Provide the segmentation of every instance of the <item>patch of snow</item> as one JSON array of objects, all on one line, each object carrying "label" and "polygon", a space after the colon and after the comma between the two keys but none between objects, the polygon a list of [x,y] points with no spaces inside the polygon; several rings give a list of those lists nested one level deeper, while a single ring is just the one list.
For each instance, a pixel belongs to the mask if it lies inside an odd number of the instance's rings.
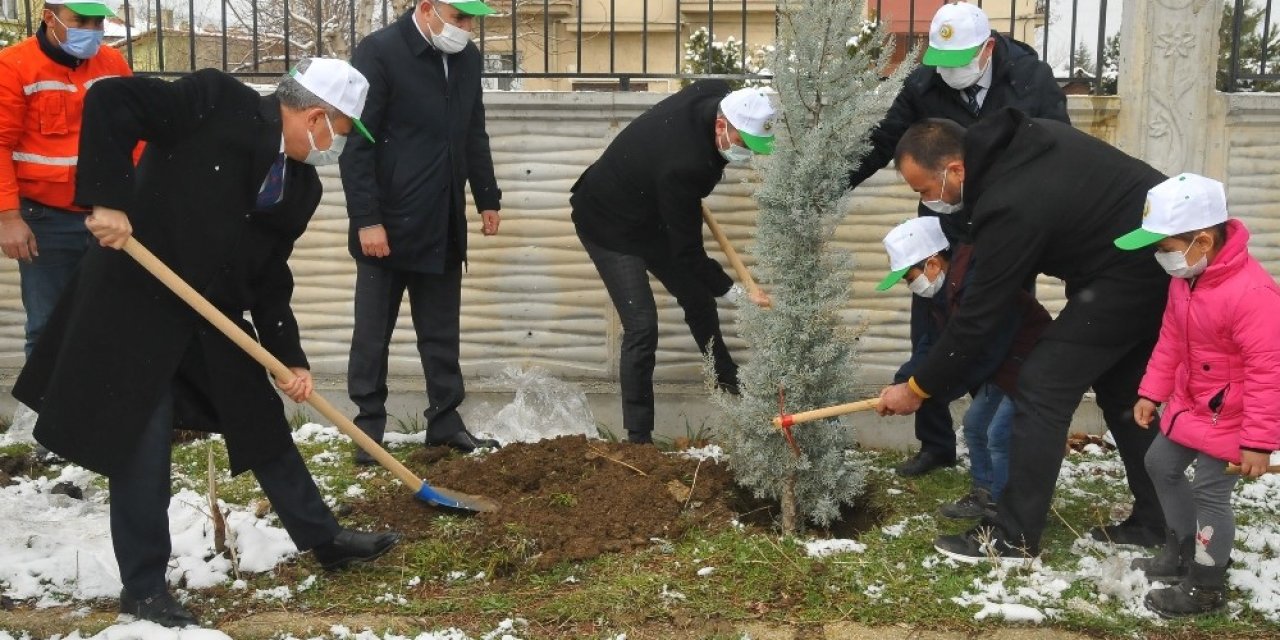
[{"label": "patch of snow", "polygon": [[727,455],[720,446],[713,444],[706,445],[708,446],[697,448],[689,448],[677,453],[682,457],[697,460],[705,460],[709,459],[715,462],[719,462],[723,459],[727,459]]},{"label": "patch of snow", "polygon": [[824,539],[820,540],[805,541],[806,554],[810,557],[820,558],[839,553],[861,553],[866,550],[867,546],[854,540],[844,539]]}]

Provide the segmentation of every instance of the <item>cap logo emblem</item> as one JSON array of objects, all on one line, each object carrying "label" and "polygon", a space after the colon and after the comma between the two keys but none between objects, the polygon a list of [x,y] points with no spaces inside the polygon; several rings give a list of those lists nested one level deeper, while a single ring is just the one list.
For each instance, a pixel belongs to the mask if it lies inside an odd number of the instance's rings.
[{"label": "cap logo emblem", "polygon": [[954,36],[954,31],[950,23],[944,23],[940,28],[938,34],[940,38],[945,41],[949,40]]},{"label": "cap logo emblem", "polygon": [[1149,199],[1145,202],[1142,217],[1144,220],[1148,217],[1151,211],[1151,202]]}]

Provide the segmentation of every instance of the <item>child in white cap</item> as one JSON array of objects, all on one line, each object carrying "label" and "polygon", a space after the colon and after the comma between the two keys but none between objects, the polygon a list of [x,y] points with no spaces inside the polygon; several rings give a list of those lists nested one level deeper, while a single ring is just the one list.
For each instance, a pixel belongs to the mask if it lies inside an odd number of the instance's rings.
[{"label": "child in white cap", "polygon": [[[1257,477],[1266,471],[1271,454],[1280,446],[1280,288],[1248,250],[1249,231],[1239,219],[1229,219],[1223,185],[1218,181],[1186,172],[1149,189],[1141,227],[1115,240],[1116,247],[1128,250],[1156,246],[1155,259],[1173,276],[1159,337],[1139,388],[1133,418],[1145,428],[1154,423],[1161,429],[1144,458],[1169,527],[1165,548],[1155,557],[1136,560],[1133,564],[1152,580],[1177,585],[1148,591],[1144,603],[1163,617],[1202,615],[1225,607],[1225,582],[1235,530],[1230,497],[1239,475]],[[1228,474],[1227,463],[1239,464],[1240,474]],[[1188,480],[1184,472],[1195,462],[1194,480]],[[1161,420],[1155,420],[1159,405],[1164,404]]]},{"label": "child in white cap", "polygon": [[[962,388],[930,398],[925,401],[948,403],[968,392],[972,399],[962,421],[966,443],[969,453],[972,484],[970,492],[955,502],[943,505],[938,512],[945,517],[960,519],[981,518],[993,510],[1008,480],[1008,455],[1011,424],[1014,410],[1013,395],[1020,364],[1050,320],[1046,310],[1024,291],[1019,297],[1017,311],[1009,317],[1002,331],[991,340],[989,349],[971,370],[971,375]],[[913,294],[930,300],[933,323],[930,330],[916,343],[911,357],[895,375],[895,382],[907,381],[929,352],[963,295],[967,276],[973,264],[971,246],[963,243],[952,247],[943,233],[939,217],[919,217],[898,225],[883,239],[892,270],[876,288],[882,292],[904,278]]]}]

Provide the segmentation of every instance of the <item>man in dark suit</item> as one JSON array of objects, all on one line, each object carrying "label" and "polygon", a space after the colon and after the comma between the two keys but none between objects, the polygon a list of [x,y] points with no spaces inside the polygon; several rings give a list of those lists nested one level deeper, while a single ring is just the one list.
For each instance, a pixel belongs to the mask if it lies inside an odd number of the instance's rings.
[{"label": "man in dark suit", "polygon": [[1120,524],[1095,528],[1090,535],[1115,542],[1151,546],[1164,542],[1164,516],[1143,460],[1157,429],[1138,428],[1132,413],[1139,383],[1156,340],[1167,295],[1168,276],[1150,257],[1117,249],[1111,240],[1140,225],[1147,190],[1166,179],[1158,170],[1066,124],[1006,109],[967,129],[917,124],[904,138],[898,150],[898,170],[922,199],[963,205],[972,213],[974,270],[967,291],[924,362],[907,382],[884,389],[878,410],[882,415],[912,413],[927,399],[954,387],[977,362],[1030,278],[1042,273],[1064,280],[1068,302],[1027,356],[1018,379],[1009,461],[1009,481],[994,517],[962,535],[938,537],[935,545],[940,552],[967,563],[994,557],[1018,562],[1038,554],[1073,414],[1085,392],[1092,387],[1124,464],[1134,504],[1131,516]]},{"label": "man in dark suit", "polygon": [[[992,30],[984,10],[973,4],[961,2],[943,5],[934,16],[929,33],[930,43],[921,66],[911,73],[888,111],[871,136],[871,149],[850,174],[850,187],[854,189],[892,161],[899,140],[911,125],[929,118],[946,118],[966,127],[1006,107],[1015,107],[1031,116],[1069,122],[1064,94],[1055,81],[1051,67],[1039,60],[1033,48]],[[915,434],[922,446],[915,456],[896,469],[903,476],[918,476],[940,467],[953,466],[956,460],[956,438],[948,403],[930,399],[915,416]],[[927,331],[931,323],[927,299],[912,297],[911,336],[913,348]],[[968,216],[961,209],[950,215],[942,215],[943,231],[953,245],[967,243]],[[921,204],[919,215],[937,215],[951,211],[935,211]],[[896,376],[894,382],[903,382],[905,377]]]},{"label": "man in dark suit", "polygon": [[[340,159],[350,225],[348,250],[356,261],[355,318],[348,367],[348,394],[359,410],[354,422],[374,440],[382,440],[385,430],[389,346],[403,296],[407,294],[428,394],[426,445],[446,445],[462,451],[498,446],[497,441],[473,437],[457,411],[466,394],[459,362],[461,278],[467,257],[466,186],[469,182],[486,237],[499,233],[501,194],[494,176],[480,83],[481,55],[468,36],[476,17],[494,12],[477,0],[417,0],[415,7],[393,23],[361,40],[352,57],[352,64],[370,80],[370,92],[363,116],[378,144],[355,139]],[[359,465],[374,461],[359,449],[354,458]]]},{"label": "man in dark suit", "polygon": [[[286,260],[317,206],[322,189],[314,165],[334,163],[347,135],[357,129],[368,83],[344,61],[313,58],[305,61],[267,98],[220,71],[202,70],[172,83],[154,78],[107,79],[95,84],[86,101],[75,202],[93,211],[85,223],[101,245],[92,247],[16,383],[13,395],[40,412],[34,436],[53,452],[109,478],[112,535],[123,584],[120,611],[168,626],[185,626],[197,620],[168,593],[165,576],[170,553],[167,513],[170,496],[170,441],[174,423],[224,434],[233,474],[252,470],[299,550],[309,550],[324,569],[335,569],[382,555],[399,539],[395,533],[363,533],[341,528],[324,501],[292,440],[283,406],[260,366],[120,250],[132,234],[196,289],[292,369],[295,379],[276,383],[293,401],[304,401],[313,387],[290,302],[294,282]],[[148,145],[135,171],[131,152],[140,140]]]},{"label": "man in dark suit", "polygon": [[[774,110],[767,95],[755,88],[731,92],[724,81],[708,80],[694,83],[655,105],[623,129],[572,188],[572,215],[579,238],[596,267],[620,317],[624,332],[621,345],[620,374],[624,426],[632,443],[652,443],[654,404],[652,382],[658,334],[657,310],[647,274],[653,274],[675,298],[685,313],[685,320],[700,350],[712,352],[719,387],[735,394],[738,388],[737,367],[725,346],[720,328],[715,299],[733,291],[738,299],[746,296],[703,249],[701,200],[712,192],[728,162],[748,162],[753,153],[766,154],[771,151]],[[754,303],[767,307],[769,298],[761,292],[751,297]]]}]

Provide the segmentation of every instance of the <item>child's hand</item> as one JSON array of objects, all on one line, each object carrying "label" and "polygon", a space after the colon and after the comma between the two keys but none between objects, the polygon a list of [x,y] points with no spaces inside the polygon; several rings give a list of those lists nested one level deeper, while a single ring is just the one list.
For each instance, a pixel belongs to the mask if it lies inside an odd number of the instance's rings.
[{"label": "child's hand", "polygon": [[1142,428],[1148,428],[1156,413],[1157,405],[1153,402],[1145,398],[1140,398],[1133,408],[1134,421]]},{"label": "child's hand", "polygon": [[1257,478],[1267,472],[1270,459],[1270,455],[1266,453],[1242,449],[1241,453],[1240,474],[1245,477],[1253,478]]}]

